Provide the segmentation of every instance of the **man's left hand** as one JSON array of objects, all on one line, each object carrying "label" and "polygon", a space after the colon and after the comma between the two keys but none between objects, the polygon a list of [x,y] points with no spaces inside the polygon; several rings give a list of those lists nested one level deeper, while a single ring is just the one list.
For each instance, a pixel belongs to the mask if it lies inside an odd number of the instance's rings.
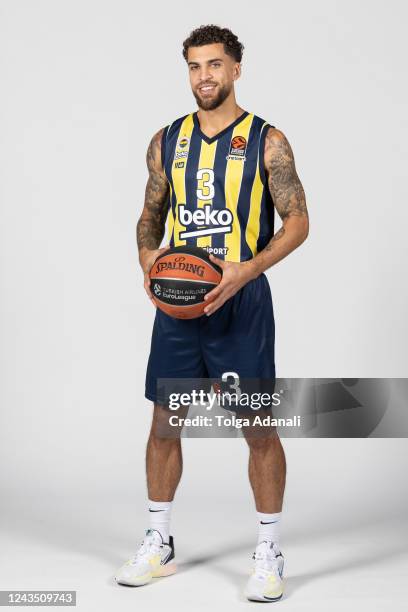
[{"label": "man's left hand", "polygon": [[203,312],[208,316],[211,315],[223,305],[227,300],[233,296],[247,283],[258,276],[253,260],[239,263],[224,261],[217,258],[210,254],[210,260],[221,268],[223,273],[222,279],[219,285],[206,295],[204,299],[208,303]]}]

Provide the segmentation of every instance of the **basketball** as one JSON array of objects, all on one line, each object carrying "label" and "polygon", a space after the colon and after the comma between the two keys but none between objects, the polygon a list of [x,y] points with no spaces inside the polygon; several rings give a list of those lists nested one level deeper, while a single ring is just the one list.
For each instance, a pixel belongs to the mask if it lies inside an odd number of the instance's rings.
[{"label": "basketball", "polygon": [[207,251],[198,247],[187,246],[173,247],[158,257],[152,267],[150,274],[151,283],[150,287],[156,306],[170,316],[181,319],[194,319],[203,315],[206,303],[204,299],[205,295],[218,285],[222,277],[222,269],[210,261]]}]

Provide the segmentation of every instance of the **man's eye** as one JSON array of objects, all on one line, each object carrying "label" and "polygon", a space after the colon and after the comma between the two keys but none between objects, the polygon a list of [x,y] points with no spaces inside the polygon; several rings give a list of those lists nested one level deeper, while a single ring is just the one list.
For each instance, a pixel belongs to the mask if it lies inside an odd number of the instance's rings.
[{"label": "man's eye", "polygon": [[197,66],[190,66],[190,70],[192,70],[192,71],[197,69]]},{"label": "man's eye", "polygon": [[212,66],[216,68],[220,67],[220,63],[213,63]]}]

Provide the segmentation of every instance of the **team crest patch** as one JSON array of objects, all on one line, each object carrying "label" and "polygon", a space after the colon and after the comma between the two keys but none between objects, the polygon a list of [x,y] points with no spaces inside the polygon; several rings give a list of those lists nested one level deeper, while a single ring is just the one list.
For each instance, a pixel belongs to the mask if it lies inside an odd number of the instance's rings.
[{"label": "team crest patch", "polygon": [[245,161],[246,159],[245,155],[247,146],[247,140],[242,136],[235,136],[231,141],[230,146],[229,153],[226,160],[238,160]]},{"label": "team crest patch", "polygon": [[[178,141],[175,153],[174,160],[177,160],[181,158],[187,158],[188,156],[188,152],[190,140],[187,136],[181,136]],[[176,166],[179,167],[181,166]]]},{"label": "team crest patch", "polygon": [[180,148],[184,149],[188,146],[189,142],[189,138],[184,136],[179,140],[178,145]]}]

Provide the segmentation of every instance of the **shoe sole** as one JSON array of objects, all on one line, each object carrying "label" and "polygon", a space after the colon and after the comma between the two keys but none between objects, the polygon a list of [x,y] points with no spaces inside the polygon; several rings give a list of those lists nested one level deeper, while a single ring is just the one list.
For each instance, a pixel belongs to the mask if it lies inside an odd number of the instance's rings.
[{"label": "shoe sole", "polygon": [[250,601],[266,602],[270,602],[279,601],[283,596],[283,592],[280,596],[273,598],[265,597],[267,596],[246,595],[246,598]]},{"label": "shoe sole", "polygon": [[268,597],[264,595],[253,594],[249,593],[244,593],[245,597],[250,601],[267,602],[271,602],[278,601],[283,598],[284,591],[282,590],[281,594],[275,597]]},{"label": "shoe sole", "polygon": [[177,571],[177,564],[173,562],[159,567],[157,570],[141,580],[140,581],[134,580],[119,579],[115,578],[116,582],[121,585],[138,587],[139,586],[143,586],[149,583],[154,578],[166,577],[172,575]]},{"label": "shoe sole", "polygon": [[153,578],[162,577],[164,577],[172,575],[177,572],[177,566],[175,562],[171,562],[173,563],[169,563],[162,566],[155,572],[152,575]]}]

